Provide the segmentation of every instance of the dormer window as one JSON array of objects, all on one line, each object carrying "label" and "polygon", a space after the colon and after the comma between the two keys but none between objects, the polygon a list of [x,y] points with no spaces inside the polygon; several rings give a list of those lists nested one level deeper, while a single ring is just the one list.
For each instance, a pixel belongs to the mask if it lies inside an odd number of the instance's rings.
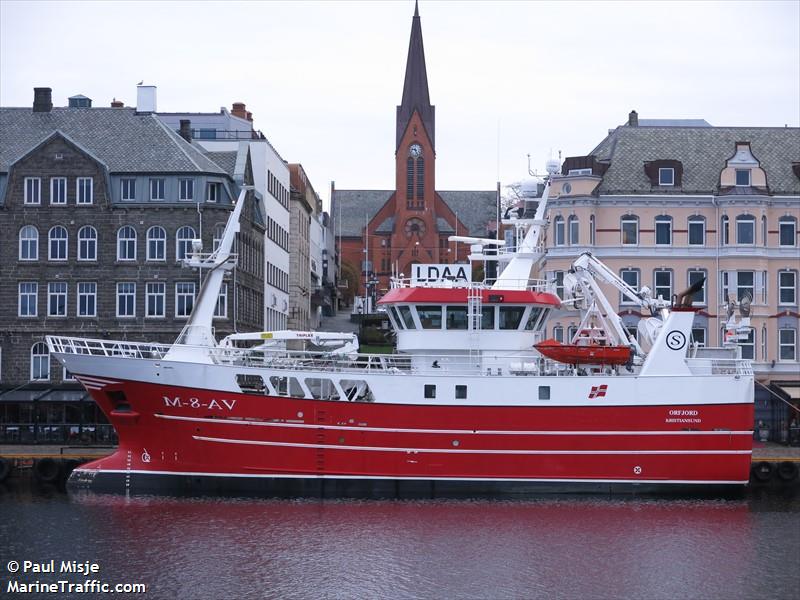
[{"label": "dormer window", "polygon": [[652,186],[657,187],[681,187],[682,183],[683,166],[681,161],[673,159],[659,159],[644,162],[644,171]]},{"label": "dormer window", "polygon": [[736,181],[735,185],[738,187],[747,187],[751,185],[750,173],[751,175],[750,169],[736,169],[735,175],[736,177],[735,181]]},{"label": "dormer window", "polygon": [[674,178],[675,172],[674,168],[659,168],[659,185],[664,186],[674,186]]},{"label": "dormer window", "polygon": [[567,174],[570,175],[591,175],[592,173],[592,169],[590,168],[580,168],[576,169],[569,169]]}]

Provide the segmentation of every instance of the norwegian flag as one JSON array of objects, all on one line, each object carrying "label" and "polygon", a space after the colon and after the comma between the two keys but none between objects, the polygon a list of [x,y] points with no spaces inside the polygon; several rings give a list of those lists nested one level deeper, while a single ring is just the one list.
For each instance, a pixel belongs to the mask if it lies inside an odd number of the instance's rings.
[{"label": "norwegian flag", "polygon": [[591,390],[588,397],[590,399],[605,397],[608,386],[605,384],[598,386],[592,386]]}]

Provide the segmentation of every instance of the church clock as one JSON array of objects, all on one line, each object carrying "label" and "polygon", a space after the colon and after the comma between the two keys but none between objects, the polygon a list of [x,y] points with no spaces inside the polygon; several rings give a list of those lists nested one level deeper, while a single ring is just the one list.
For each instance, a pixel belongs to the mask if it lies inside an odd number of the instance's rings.
[{"label": "church clock", "polygon": [[409,155],[414,158],[419,158],[422,154],[422,147],[418,144],[415,143],[410,146],[409,151]]}]

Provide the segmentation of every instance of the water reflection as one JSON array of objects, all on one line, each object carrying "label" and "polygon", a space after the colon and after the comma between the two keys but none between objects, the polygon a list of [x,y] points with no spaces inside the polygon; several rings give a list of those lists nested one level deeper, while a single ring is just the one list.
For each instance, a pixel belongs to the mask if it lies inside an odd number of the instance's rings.
[{"label": "water reflection", "polygon": [[11,491],[0,496],[0,546],[3,556],[99,561],[107,579],[146,581],[154,597],[211,598],[229,597],[260,598],[610,598],[615,597],[658,598],[692,597],[735,598],[799,596],[800,508],[795,498],[746,498],[738,500],[657,500],[590,498],[548,498],[519,501],[309,501],[165,498],[51,494],[44,496]]}]

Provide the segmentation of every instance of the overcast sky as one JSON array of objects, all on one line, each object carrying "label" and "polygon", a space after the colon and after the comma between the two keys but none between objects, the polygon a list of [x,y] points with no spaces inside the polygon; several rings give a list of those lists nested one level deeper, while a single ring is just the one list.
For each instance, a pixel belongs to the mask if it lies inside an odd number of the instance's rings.
[{"label": "overcast sky", "polygon": [[[540,172],[551,151],[566,156],[587,154],[635,108],[642,118],[704,118],[715,126],[800,126],[800,1],[767,2],[440,2],[429,0],[420,4],[431,100],[436,107],[437,189],[489,189],[527,176],[527,153]],[[108,106],[113,96],[135,106],[137,81],[157,85],[159,111],[213,111],[241,100],[284,159],[303,164],[315,188],[327,202],[332,179],[340,189],[391,189],[394,185],[395,106],[400,102],[414,2],[410,0],[373,2],[23,2],[0,0],[0,106],[31,106],[34,86],[52,86],[55,106],[66,106],[68,96],[81,93],[93,99],[95,106]]]}]

